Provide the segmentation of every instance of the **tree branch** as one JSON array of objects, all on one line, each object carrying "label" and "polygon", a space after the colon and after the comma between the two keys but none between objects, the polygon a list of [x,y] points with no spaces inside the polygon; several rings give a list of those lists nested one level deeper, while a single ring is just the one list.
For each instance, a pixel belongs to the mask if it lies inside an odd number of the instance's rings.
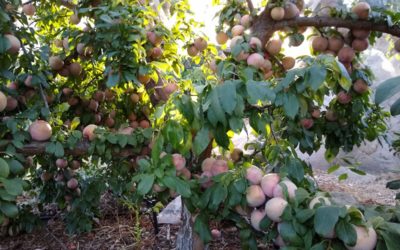
[{"label": "tree branch", "polygon": [[246,0],[247,4],[251,14],[253,14],[255,9],[254,10],[254,6],[252,0]]},{"label": "tree branch", "polygon": [[394,26],[390,27],[387,23],[381,22],[377,23],[372,21],[356,20],[345,19],[330,17],[298,17],[290,20],[276,21],[273,20],[266,15],[261,14],[256,20],[252,28],[252,33],[266,43],[275,31],[281,30],[288,27],[315,27],[319,28],[324,27],[339,27],[353,29],[361,29],[381,32],[389,34],[395,36],[400,37],[400,26]]}]

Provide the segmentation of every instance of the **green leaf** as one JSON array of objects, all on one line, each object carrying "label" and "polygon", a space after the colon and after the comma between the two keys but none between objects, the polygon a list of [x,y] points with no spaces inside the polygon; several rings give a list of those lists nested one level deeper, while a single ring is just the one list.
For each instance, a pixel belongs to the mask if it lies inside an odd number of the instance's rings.
[{"label": "green leaf", "polygon": [[338,64],[341,74],[341,78],[340,76],[339,82],[338,80],[340,86],[347,91],[349,91],[352,85],[352,82],[347,70],[342,63],[338,62],[336,63]]},{"label": "green leaf", "polygon": [[296,217],[297,219],[300,223],[304,223],[308,220],[313,217],[315,213],[313,209],[303,209],[296,213]]},{"label": "green leaf", "polygon": [[56,142],[55,147],[54,155],[57,157],[63,157],[65,152],[64,151],[63,145],[59,142]]},{"label": "green leaf", "polygon": [[144,174],[143,176],[142,174],[141,180],[139,183],[138,188],[137,190],[140,195],[146,195],[151,189],[153,185],[155,178],[156,177],[152,174]]},{"label": "green leaf", "polygon": [[10,172],[9,166],[5,160],[1,158],[0,159],[0,177],[2,177],[7,178]]},{"label": "green leaf", "polygon": [[258,103],[259,101],[264,102],[269,101],[273,102],[274,101],[276,96],[275,95],[274,91],[270,88],[270,84],[267,82],[259,82],[251,80],[246,83],[246,88],[248,96],[247,100],[248,100],[249,103],[254,105]]},{"label": "green leaf", "polygon": [[7,217],[12,218],[16,217],[18,214],[18,209],[16,205],[8,202],[1,201],[0,204],[0,209]]},{"label": "green leaf", "polygon": [[119,76],[118,71],[117,73],[113,73],[108,76],[106,84],[108,88],[112,88],[112,87],[116,86],[119,81]]},{"label": "green leaf", "polygon": [[333,231],[331,230],[334,230],[336,224],[339,218],[339,216],[341,212],[339,207],[327,206],[323,206],[325,207],[318,207],[316,210],[314,220],[314,226],[316,233],[320,234],[322,236],[327,235]]},{"label": "green leaf", "polygon": [[336,171],[340,168],[340,165],[336,164],[328,168],[327,173],[330,174]]},{"label": "green leaf", "polygon": [[301,182],[304,178],[304,169],[302,163],[298,159],[290,158],[286,161],[286,165],[288,169],[288,173],[290,177],[294,178],[296,181]]},{"label": "green leaf", "polygon": [[14,174],[19,174],[24,172],[24,166],[18,161],[14,159],[9,162],[10,171]]},{"label": "green leaf", "polygon": [[194,142],[193,148],[194,152],[197,156],[199,155],[206,149],[210,142],[209,132],[208,128],[204,127],[202,127],[200,131],[198,131],[195,137]]},{"label": "green leaf", "polygon": [[354,246],[356,243],[357,239],[357,235],[355,230],[353,226],[348,222],[344,220],[339,220],[335,228],[336,234],[339,239],[343,241],[346,245],[350,246]]},{"label": "green leaf", "polygon": [[0,178],[0,180],[3,184],[4,187],[7,192],[11,195],[17,196],[22,194],[23,192],[23,182],[22,180],[17,178],[13,179],[6,179]]},{"label": "green leaf", "polygon": [[292,246],[300,245],[304,242],[303,241],[299,235],[296,232],[292,224],[292,223],[286,221],[279,223],[279,232],[282,237],[284,241],[289,242]]},{"label": "green leaf", "polygon": [[224,111],[229,114],[232,114],[236,106],[237,102],[236,86],[233,82],[226,81],[222,84],[217,86],[216,89],[218,93],[218,97]]},{"label": "green leaf", "polygon": [[315,91],[316,90],[323,84],[326,78],[327,74],[326,68],[322,66],[317,64],[313,64],[309,69],[308,71],[307,78],[308,82],[313,90]]},{"label": "green leaf", "polygon": [[348,174],[347,173],[343,173],[345,174],[342,174],[338,177],[339,181],[342,181],[347,179],[348,178]]},{"label": "green leaf", "polygon": [[386,188],[392,189],[396,190],[394,189],[400,189],[400,180],[393,180],[395,181],[391,181],[386,184]]},{"label": "green leaf", "polygon": [[209,95],[206,101],[210,103],[210,105],[207,112],[207,117],[213,126],[216,126],[218,122],[222,123],[225,127],[226,123],[226,120],[225,113],[222,107],[222,105],[220,101],[218,91],[217,89],[213,89],[211,93]]},{"label": "green leaf", "polygon": [[398,250],[400,245],[400,238],[398,234],[388,232],[384,231],[380,231],[379,233],[380,235],[383,239],[385,243],[387,250]]},{"label": "green leaf", "polygon": [[298,204],[301,204],[304,200],[309,198],[310,196],[310,195],[305,189],[300,187],[301,188],[296,189],[295,194],[295,199]]},{"label": "green leaf", "polygon": [[181,197],[187,198],[191,196],[191,192],[190,187],[188,183],[174,176],[165,176],[162,180],[166,187],[176,190],[176,192],[183,196]]},{"label": "green leaf", "polygon": [[11,45],[8,39],[4,36],[0,36],[0,53],[5,53],[11,46]]},{"label": "green leaf", "polygon": [[195,232],[199,235],[203,242],[206,243],[210,242],[212,238],[211,235],[211,233],[209,228],[208,223],[206,223],[204,217],[199,215],[200,216],[197,216],[194,224],[194,228]]},{"label": "green leaf", "polygon": [[376,90],[375,97],[375,103],[379,104],[400,92],[400,76],[392,78],[391,78],[381,83]]},{"label": "green leaf", "polygon": [[283,103],[285,114],[288,116],[293,119],[295,117],[299,110],[300,105],[297,97],[294,93],[290,92],[283,96],[284,100],[284,105]]},{"label": "green leaf", "polygon": [[391,115],[394,116],[399,115],[400,113],[400,100],[399,98],[396,102],[395,100],[395,103],[393,103],[390,109]]},{"label": "green leaf", "polygon": [[269,216],[264,216],[264,217],[260,222],[259,226],[261,230],[265,231],[271,226],[272,222],[268,217]]}]

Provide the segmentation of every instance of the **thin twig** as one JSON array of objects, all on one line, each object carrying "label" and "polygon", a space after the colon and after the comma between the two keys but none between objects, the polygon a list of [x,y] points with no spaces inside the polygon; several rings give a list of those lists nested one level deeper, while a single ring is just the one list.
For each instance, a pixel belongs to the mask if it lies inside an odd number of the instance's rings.
[{"label": "thin twig", "polygon": [[251,14],[253,14],[255,9],[254,10],[254,6],[252,0],[246,0],[247,4]]}]

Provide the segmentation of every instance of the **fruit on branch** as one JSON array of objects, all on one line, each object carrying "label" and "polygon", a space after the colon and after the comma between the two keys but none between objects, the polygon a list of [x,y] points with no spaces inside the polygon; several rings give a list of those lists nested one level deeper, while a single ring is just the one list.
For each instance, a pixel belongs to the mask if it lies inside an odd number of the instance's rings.
[{"label": "fruit on branch", "polygon": [[343,104],[347,104],[351,102],[352,98],[350,94],[345,92],[346,91],[340,91],[337,95],[337,99],[339,103]]},{"label": "fruit on branch", "polygon": [[260,69],[264,64],[264,57],[258,53],[252,53],[247,59],[247,64],[256,68],[256,69]]},{"label": "fruit on branch", "polygon": [[17,90],[18,88],[18,84],[14,81],[12,82],[10,82],[7,86],[8,89],[13,90]]},{"label": "fruit on branch", "polygon": [[321,113],[319,109],[318,108],[314,108],[311,113],[311,116],[316,119],[319,118],[320,118]]},{"label": "fruit on branch", "polygon": [[58,56],[51,56],[49,59],[49,63],[50,67],[54,70],[60,70],[62,69],[64,65],[64,61]]},{"label": "fruit on branch", "polygon": [[71,24],[75,24],[76,25],[80,23],[80,19],[78,15],[74,13],[74,14],[70,16],[70,22]]},{"label": "fruit on branch", "polygon": [[97,101],[97,102],[101,102],[105,101],[106,96],[105,92],[104,92],[100,90],[96,91],[93,95],[93,99]]},{"label": "fruit on branch", "polygon": [[211,168],[211,172],[213,176],[215,176],[219,174],[228,172],[229,169],[228,166],[227,162],[224,160],[215,160]]},{"label": "fruit on branch", "polygon": [[94,132],[97,127],[98,126],[94,124],[90,124],[88,125],[84,128],[82,133],[84,138],[88,139],[89,141],[93,141],[96,137],[96,136]]},{"label": "fruit on branch", "polygon": [[338,118],[336,113],[332,110],[327,110],[325,114],[325,116],[326,120],[327,120],[332,122],[337,120]]},{"label": "fruit on branch", "polygon": [[25,15],[29,16],[33,16],[35,14],[36,10],[35,6],[33,4],[29,3],[30,4],[24,4],[22,8],[22,12],[23,11]]},{"label": "fruit on branch", "polygon": [[228,35],[224,32],[220,31],[222,32],[218,32],[216,38],[217,43],[221,45],[226,44],[226,43],[229,39]]},{"label": "fruit on branch", "polygon": [[260,206],[265,203],[266,198],[264,193],[259,185],[252,185],[248,187],[246,191],[246,198],[248,206],[252,207],[256,207]]},{"label": "fruit on branch", "polygon": [[281,51],[282,45],[282,41],[278,39],[272,39],[266,44],[265,48],[269,54],[273,56],[273,55],[277,55]]},{"label": "fruit on branch", "polygon": [[115,120],[113,118],[109,117],[107,117],[104,122],[105,125],[109,128],[110,128],[114,127],[115,123]]},{"label": "fruit on branch", "polygon": [[[18,101],[13,97],[11,96],[7,96],[7,104],[5,109],[7,110],[5,111],[12,111],[16,109],[18,105]],[[0,102],[0,112],[1,110],[1,101]],[[1,99],[1,95],[0,98]]]},{"label": "fruit on branch", "polygon": [[251,214],[250,217],[250,222],[253,228],[257,230],[257,231],[261,231],[260,227],[260,223],[266,215],[266,211],[263,209],[254,209]]},{"label": "fruit on branch", "polygon": [[5,38],[7,38],[10,44],[10,48],[7,49],[7,52],[11,54],[15,54],[18,53],[21,48],[21,43],[19,39],[13,35],[9,34],[7,34],[6,33]]},{"label": "fruit on branch", "polygon": [[288,246],[287,245],[284,241],[281,235],[279,235],[275,238],[274,243],[275,245],[281,248],[286,247],[284,246]]},{"label": "fruit on branch", "polygon": [[99,106],[99,104],[96,100],[92,99],[91,99],[89,103],[88,108],[93,111],[96,112]]},{"label": "fruit on branch", "polygon": [[369,88],[367,83],[362,79],[358,79],[354,82],[353,86],[353,90],[358,93],[361,94],[362,94],[368,91]]},{"label": "fruit on branch", "polygon": [[149,83],[151,79],[149,75],[143,75],[139,74],[138,77],[138,81],[142,84],[144,85],[148,83],[148,81]]},{"label": "fruit on branch", "polygon": [[184,168],[181,170],[177,171],[177,176],[182,176],[184,179],[189,180],[191,179],[191,174],[190,170],[185,167],[186,168]]},{"label": "fruit on branch", "polygon": [[192,45],[187,48],[187,52],[190,57],[194,57],[197,56],[197,55],[199,52],[195,45]]},{"label": "fruit on branch", "polygon": [[207,158],[203,160],[201,167],[202,171],[205,172],[207,171],[211,173],[211,170],[213,165],[215,161],[215,159],[211,158]]},{"label": "fruit on branch", "polygon": [[366,20],[367,19],[368,19],[371,8],[369,4],[365,2],[359,2],[352,8],[352,12],[360,19]]},{"label": "fruit on branch", "polygon": [[46,181],[52,180],[50,179],[54,176],[50,173],[48,172],[44,172],[40,175],[40,179],[44,182],[48,182]]},{"label": "fruit on branch", "polygon": [[296,190],[297,190],[297,187],[292,181],[288,180],[283,180],[277,185],[276,186],[273,191],[273,196],[276,197],[285,198],[284,196],[283,187],[281,186],[286,186],[289,198],[290,199],[294,199]]},{"label": "fruit on branch", "polygon": [[156,47],[152,48],[151,52],[151,56],[153,59],[157,59],[161,58],[163,54],[163,50],[159,47]]},{"label": "fruit on branch", "polygon": [[71,166],[70,166],[72,170],[78,170],[80,168],[81,164],[79,161],[75,160],[74,159],[71,163]]},{"label": "fruit on branch", "polygon": [[285,11],[283,7],[275,7],[271,9],[270,14],[272,19],[276,21],[279,21],[284,19],[285,15]]},{"label": "fruit on branch", "polygon": [[71,63],[68,67],[68,69],[70,73],[73,77],[77,77],[76,78],[80,76],[82,72],[82,67],[79,63],[75,62],[73,63]]},{"label": "fruit on branch", "polygon": [[252,185],[256,185],[260,184],[264,174],[262,170],[256,166],[252,165],[252,166],[246,169],[246,178]]},{"label": "fruit on branch", "polygon": [[355,53],[353,49],[349,47],[343,47],[338,53],[338,60],[343,63],[351,63],[355,57]]},{"label": "fruit on branch", "polygon": [[173,154],[172,156],[172,160],[174,167],[175,165],[176,170],[180,171],[185,168],[186,164],[186,159],[180,154]]},{"label": "fruit on branch", "polygon": [[212,237],[215,239],[217,239],[221,237],[221,231],[217,229],[212,229],[211,232]]},{"label": "fruit on branch", "polygon": [[251,37],[249,41],[249,44],[252,49],[257,50],[257,49],[262,47],[262,43],[261,40],[256,37]]},{"label": "fruit on branch", "polygon": [[282,65],[285,70],[289,70],[293,68],[295,65],[295,60],[294,58],[289,56],[290,57],[284,57],[282,60]]},{"label": "fruit on branch", "polygon": [[147,120],[142,120],[139,122],[139,126],[144,129],[149,128],[151,126],[149,121]]},{"label": "fruit on branch", "polygon": [[77,179],[73,178],[72,177],[69,181],[68,179],[67,186],[68,188],[73,190],[77,188],[79,184]]},{"label": "fruit on branch", "polygon": [[7,97],[4,94],[4,93],[0,91],[0,112],[1,112],[6,109],[8,100],[7,101]]},{"label": "fruit on branch", "polygon": [[312,47],[314,52],[323,52],[327,50],[328,48],[329,43],[327,38],[320,36],[316,37],[315,37],[312,42]]},{"label": "fruit on branch", "polygon": [[312,128],[314,124],[314,123],[313,119],[307,118],[303,118],[305,119],[301,119],[300,123],[303,128],[308,129]]},{"label": "fruit on branch", "polygon": [[289,2],[285,5],[284,10],[284,19],[291,19],[299,16],[300,12],[297,6],[294,4],[290,2]]},{"label": "fruit on branch", "polygon": [[243,34],[245,30],[245,27],[241,25],[236,25],[233,27],[232,28],[231,32],[233,37],[244,35]]},{"label": "fruit on branch", "polygon": [[274,222],[280,222],[283,220],[280,218],[283,213],[285,209],[288,204],[288,202],[282,198],[278,197],[275,197],[271,199],[267,201],[267,202],[265,205],[265,211],[268,218]]},{"label": "fruit on branch", "polygon": [[56,160],[56,166],[61,169],[63,169],[67,167],[68,165],[68,161],[65,159],[60,158]]},{"label": "fruit on branch", "polygon": [[159,46],[162,42],[162,37],[157,35],[155,32],[149,31],[145,34],[147,35],[147,39],[149,40],[151,44],[155,46]]},{"label": "fruit on branch", "polygon": [[243,15],[240,20],[240,23],[243,27],[248,28],[251,26],[252,18],[250,15],[246,14],[247,15]]},{"label": "fruit on branch", "polygon": [[50,125],[47,121],[41,120],[35,120],[29,127],[29,129],[28,129],[32,139],[36,141],[46,141],[50,139],[52,135],[52,129]]},{"label": "fruit on branch", "polygon": [[140,99],[139,95],[135,93],[131,94],[130,97],[131,101],[135,104],[139,103]]},{"label": "fruit on branch", "polygon": [[207,41],[200,37],[200,38],[195,39],[194,41],[194,45],[200,52],[204,51],[207,47],[208,45]]},{"label": "fruit on branch", "polygon": [[344,45],[344,41],[341,37],[335,36],[334,37],[330,37],[328,40],[328,49],[329,51],[333,51],[337,53],[338,52],[342,49]]},{"label": "fruit on branch", "polygon": [[367,39],[354,39],[352,43],[352,47],[355,51],[360,52],[364,51],[368,48],[369,44],[369,43]]},{"label": "fruit on branch", "polygon": [[357,226],[353,226],[356,232],[357,236],[357,238],[356,245],[351,247],[346,245],[347,250],[374,250],[377,243],[377,236],[376,232],[372,227],[368,227],[367,230],[365,227]]},{"label": "fruit on branch", "polygon": [[152,188],[153,192],[159,193],[165,191],[166,189],[166,187],[161,187],[160,185],[156,184],[154,184]]},{"label": "fruit on branch", "polygon": [[309,204],[309,208],[312,209],[318,204],[327,205],[331,205],[331,203],[329,199],[325,197],[321,196],[317,196],[311,200]]},{"label": "fruit on branch", "polygon": [[352,31],[352,35],[356,38],[360,39],[364,39],[368,38],[370,34],[370,30],[357,29],[353,29]]},{"label": "fruit on branch", "polygon": [[272,196],[273,198],[273,192],[275,188],[278,184],[280,180],[280,178],[278,174],[274,173],[272,173],[264,175],[261,181],[261,187],[265,195],[271,198]]},{"label": "fruit on branch", "polygon": [[245,39],[241,36],[235,36],[237,37],[233,37],[230,42],[230,48],[232,52],[233,48],[239,43],[242,43],[244,40]]}]

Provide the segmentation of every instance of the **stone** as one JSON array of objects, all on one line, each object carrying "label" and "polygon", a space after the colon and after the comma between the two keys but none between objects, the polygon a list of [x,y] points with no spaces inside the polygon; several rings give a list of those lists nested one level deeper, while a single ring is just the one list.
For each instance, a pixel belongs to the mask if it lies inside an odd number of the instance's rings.
[{"label": "stone", "polygon": [[181,196],[178,196],[172,201],[158,214],[157,219],[158,223],[161,224],[179,224],[181,223],[182,203]]},{"label": "stone", "polygon": [[348,193],[342,192],[330,192],[331,198],[330,198],[333,204],[340,205],[340,206],[351,205],[358,205],[359,203],[357,199],[352,195]]}]

